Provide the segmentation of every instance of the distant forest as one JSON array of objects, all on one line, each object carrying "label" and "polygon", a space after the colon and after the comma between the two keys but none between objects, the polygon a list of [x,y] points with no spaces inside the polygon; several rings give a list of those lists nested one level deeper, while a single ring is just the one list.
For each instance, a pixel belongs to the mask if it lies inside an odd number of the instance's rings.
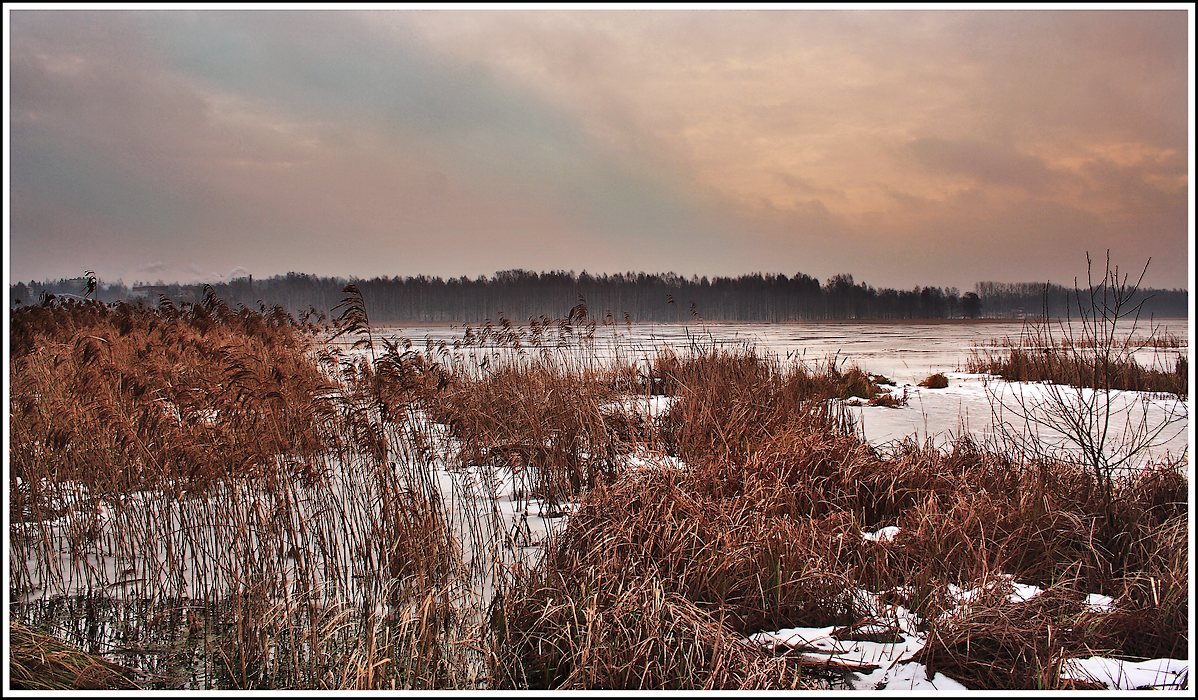
[{"label": "distant forest", "polygon": [[[775,322],[809,320],[896,320],[1029,317],[1077,315],[1074,289],[1062,286],[1033,283],[978,282],[973,291],[928,286],[905,289],[875,288],[842,273],[823,282],[807,274],[753,274],[734,277],[685,277],[675,274],[622,273],[597,275],[570,271],[534,272],[516,269],[476,278],[404,277],[349,279],[294,273],[262,279],[246,277],[211,285],[217,295],[231,305],[281,307],[294,314],[331,315],[334,307],[344,298],[343,287],[352,282],[362,291],[372,322],[479,322],[504,318],[517,322],[543,316],[562,318],[581,301],[592,319],[619,322],[744,321]],[[163,296],[177,303],[202,299],[203,285],[165,284],[127,286],[101,280],[91,295],[103,301],[138,300],[156,305]],[[40,283],[19,283],[10,286],[11,304],[39,304],[47,294],[84,296],[88,284],[84,277]],[[1188,292],[1184,289],[1142,289],[1137,300],[1144,299],[1144,316],[1188,317]]]}]

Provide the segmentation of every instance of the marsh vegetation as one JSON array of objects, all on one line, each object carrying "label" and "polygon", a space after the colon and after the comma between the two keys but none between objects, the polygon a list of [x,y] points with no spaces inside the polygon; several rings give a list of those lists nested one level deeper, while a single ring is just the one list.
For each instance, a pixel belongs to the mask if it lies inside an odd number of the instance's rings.
[{"label": "marsh vegetation", "polygon": [[963,435],[946,445],[910,438],[882,447],[866,440],[847,405],[861,401],[880,411],[902,410],[908,394],[860,368],[702,342],[635,353],[606,340],[610,319],[591,319],[582,301],[565,317],[469,326],[451,343],[387,337],[371,324],[366,299],[351,285],[329,327],[295,319],[284,311],[229,306],[211,291],[193,305],[51,301],[11,312],[10,666],[14,687],[281,688],[683,688],[778,689],[939,687],[1054,689],[1141,685],[1182,688],[1188,681],[1188,455],[1155,456],[1124,471],[1094,471],[1085,461]]}]

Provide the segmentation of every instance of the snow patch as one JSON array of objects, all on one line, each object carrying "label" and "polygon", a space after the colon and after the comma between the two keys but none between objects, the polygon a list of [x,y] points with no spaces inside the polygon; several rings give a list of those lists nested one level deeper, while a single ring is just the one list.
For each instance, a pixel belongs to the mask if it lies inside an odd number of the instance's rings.
[{"label": "snow patch", "polygon": [[599,409],[609,414],[621,411],[628,413],[642,415],[652,419],[656,419],[668,412],[676,401],[678,397],[662,395],[651,395],[649,396],[630,396],[614,402],[605,404]]},{"label": "snow patch", "polygon": [[1188,682],[1189,662],[1175,659],[1155,659],[1144,661],[1130,661],[1094,656],[1085,659],[1077,658],[1066,659],[1062,667],[1061,678],[1101,683],[1114,690],[1148,690],[1185,688]]},{"label": "snow patch", "polygon": [[909,662],[895,665],[893,668],[875,671],[869,674],[865,674],[852,681],[853,688],[859,690],[926,690],[953,691],[968,690],[965,686],[939,672],[929,679],[926,666],[917,662]]},{"label": "snow patch", "polygon": [[897,526],[887,526],[872,532],[866,531],[862,531],[862,538],[867,541],[885,543],[893,541],[897,535],[901,532],[901,528]]}]

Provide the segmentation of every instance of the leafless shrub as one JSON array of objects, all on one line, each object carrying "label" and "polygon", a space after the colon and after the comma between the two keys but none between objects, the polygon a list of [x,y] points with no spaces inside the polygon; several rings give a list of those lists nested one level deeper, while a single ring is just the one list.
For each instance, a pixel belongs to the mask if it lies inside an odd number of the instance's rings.
[{"label": "leafless shrub", "polygon": [[[1115,475],[1124,469],[1137,468],[1170,438],[1182,431],[1189,415],[1185,401],[1156,401],[1153,395],[1142,392],[1132,397],[1117,391],[1121,386],[1138,387],[1151,372],[1140,368],[1133,355],[1139,348],[1128,340],[1136,336],[1144,299],[1137,296],[1148,263],[1135,282],[1110,263],[1109,250],[1102,278],[1094,280],[1092,261],[1087,253],[1087,286],[1081,289],[1075,282],[1076,327],[1070,317],[1055,323],[1055,332],[1066,341],[1056,344],[1053,325],[1046,321],[1027,331],[1042,352],[1012,354],[1012,359],[1029,364],[1019,369],[1017,375],[1053,377],[1054,382],[1035,387],[1020,384],[988,387],[994,420],[1008,444],[1028,454],[1080,461],[1100,486],[1108,509],[1112,508]],[[1178,398],[1186,393],[1186,384],[1171,384]],[[1179,360],[1175,379],[1189,373]],[[1023,428],[1017,430],[1007,419],[1008,414]],[[1155,409],[1162,415],[1149,418]]]}]

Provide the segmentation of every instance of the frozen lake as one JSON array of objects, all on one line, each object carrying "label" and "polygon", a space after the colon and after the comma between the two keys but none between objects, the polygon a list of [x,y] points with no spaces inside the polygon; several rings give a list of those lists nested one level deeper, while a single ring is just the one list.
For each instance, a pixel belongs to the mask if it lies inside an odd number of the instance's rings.
[{"label": "frozen lake", "polygon": [[[681,351],[694,343],[704,346],[734,347],[750,345],[784,359],[798,358],[808,363],[823,363],[828,357],[888,377],[900,383],[915,383],[934,372],[962,371],[972,349],[998,343],[1008,338],[1016,341],[1024,329],[1023,322],[892,322],[802,322],[773,324],[751,323],[639,324],[596,327],[595,343],[599,352],[611,352],[612,345],[618,347],[623,357],[639,359],[653,356],[664,345]],[[450,344],[463,338],[464,325],[382,327],[378,333],[384,337],[406,336],[419,346],[428,340]],[[1154,326],[1158,333],[1178,336],[1184,343],[1188,335],[1188,319],[1158,319]],[[1149,329],[1146,323],[1140,323],[1135,336],[1146,335]],[[1174,357],[1179,350],[1162,351],[1161,356]],[[1146,353],[1142,361],[1150,361],[1153,353]]]},{"label": "frozen lake", "polygon": [[[682,353],[692,346],[731,348],[752,346],[759,352],[820,367],[833,357],[841,369],[855,365],[894,380],[896,393],[908,392],[909,404],[903,408],[853,407],[866,438],[879,446],[910,435],[941,440],[966,432],[984,440],[994,436],[1002,424],[1024,435],[1030,430],[1008,410],[1022,394],[1028,404],[1043,400],[1050,393],[1044,386],[1012,383],[964,371],[972,350],[994,349],[1008,339],[1017,342],[1027,328],[1022,321],[986,322],[846,322],[635,324],[596,327],[592,348],[596,360],[646,361],[666,346]],[[1118,425],[1111,440],[1146,425],[1151,429],[1167,424],[1156,441],[1155,457],[1188,455],[1190,442],[1186,402],[1165,398],[1141,401],[1135,392],[1112,392],[1111,403]],[[1146,349],[1137,354],[1138,362],[1171,368],[1178,354],[1188,354],[1189,320],[1169,317],[1122,328],[1122,336],[1171,335],[1181,339],[1181,348]],[[452,354],[454,341],[462,341],[466,326],[413,326],[378,328],[379,337],[409,337],[417,349],[436,347],[443,342]],[[936,371],[946,373],[951,381],[947,389],[921,389],[917,383]],[[1059,436],[1042,430],[1037,438],[1046,443],[1060,442]],[[569,337],[559,351],[566,357],[577,341]],[[478,354],[487,346],[459,350],[463,354]],[[556,329],[551,328],[544,337],[556,340]],[[1054,322],[1054,334],[1060,336],[1062,328]],[[528,329],[516,326],[517,333]]]}]

